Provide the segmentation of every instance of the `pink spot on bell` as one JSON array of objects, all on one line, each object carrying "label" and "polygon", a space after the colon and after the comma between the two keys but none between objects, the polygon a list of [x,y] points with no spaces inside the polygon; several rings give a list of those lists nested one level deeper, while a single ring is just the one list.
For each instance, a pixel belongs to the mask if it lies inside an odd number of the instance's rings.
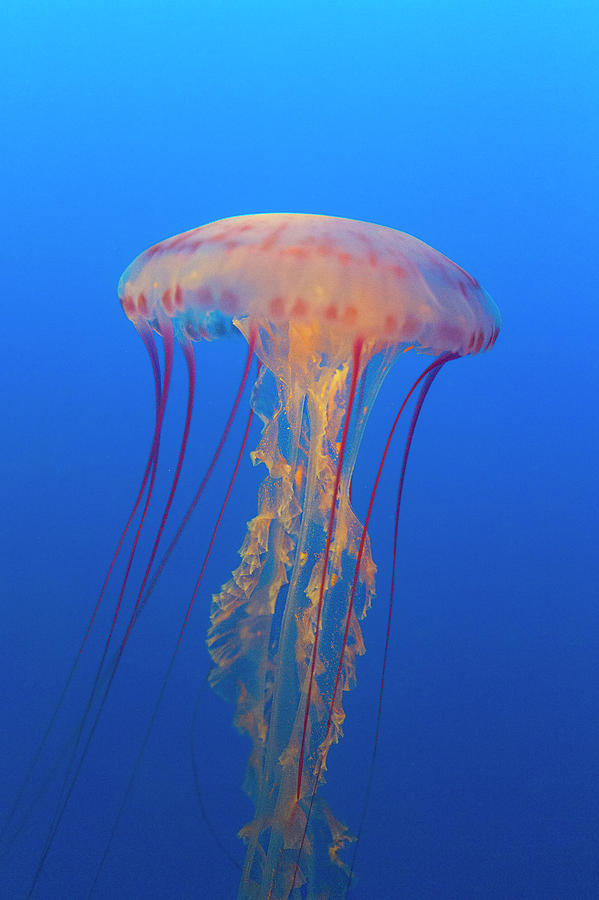
[{"label": "pink spot on bell", "polygon": [[341,252],[337,254],[338,261],[343,265],[349,264],[352,260],[352,255],[346,252]]},{"label": "pink spot on bell", "polygon": [[335,305],[331,304],[331,305],[325,308],[323,312],[324,317],[328,320],[332,321],[338,319],[338,311]]},{"label": "pink spot on bell", "polygon": [[174,310],[171,293],[170,289],[166,289],[162,295],[162,304],[163,308],[167,314],[171,314]]},{"label": "pink spot on bell", "polygon": [[270,312],[275,318],[279,318],[283,317],[285,311],[284,306],[284,300],[280,297],[276,297],[270,301],[269,306]]},{"label": "pink spot on bell", "polygon": [[278,241],[281,235],[287,226],[287,223],[283,222],[270,231],[259,246],[259,250],[266,251],[272,249]]},{"label": "pink spot on bell", "polygon": [[310,251],[307,247],[299,246],[291,246],[282,249],[281,253],[286,256],[290,256],[294,257],[298,259],[306,259],[310,255]]},{"label": "pink spot on bell", "polygon": [[298,318],[302,318],[306,316],[308,311],[308,305],[306,301],[301,297],[297,297],[292,307],[290,312],[290,316]]},{"label": "pink spot on bell", "polygon": [[145,294],[141,292],[138,297],[137,302],[137,308],[139,313],[144,316],[147,316],[148,312],[148,308],[147,301]]},{"label": "pink spot on bell", "polygon": [[169,251],[171,251],[179,247],[189,241],[190,237],[188,233],[185,232],[179,235],[178,235],[166,242],[165,241],[165,245]]},{"label": "pink spot on bell", "polygon": [[407,274],[405,269],[398,265],[391,265],[389,268],[391,272],[395,274],[398,277],[403,279]]},{"label": "pink spot on bell", "polygon": [[131,315],[135,310],[135,304],[134,300],[130,295],[126,295],[123,299],[121,303],[123,309],[126,315]]},{"label": "pink spot on bell", "polygon": [[386,315],[384,323],[384,329],[386,333],[394,334],[397,330],[398,325],[397,318],[392,315]]},{"label": "pink spot on bell", "polygon": [[183,292],[180,285],[178,283],[175,290],[174,305],[179,309],[183,309],[184,305]]},{"label": "pink spot on bell", "polygon": [[216,243],[220,242],[229,236],[230,233],[228,229],[224,229],[211,235],[206,237],[206,241],[208,241],[212,243]]},{"label": "pink spot on bell", "polygon": [[164,248],[164,242],[161,242],[154,245],[146,250],[144,256],[145,258],[149,259],[163,252]]},{"label": "pink spot on bell", "polygon": [[355,324],[357,320],[358,316],[357,309],[353,306],[348,306],[343,314],[343,318],[346,324],[351,325]]}]

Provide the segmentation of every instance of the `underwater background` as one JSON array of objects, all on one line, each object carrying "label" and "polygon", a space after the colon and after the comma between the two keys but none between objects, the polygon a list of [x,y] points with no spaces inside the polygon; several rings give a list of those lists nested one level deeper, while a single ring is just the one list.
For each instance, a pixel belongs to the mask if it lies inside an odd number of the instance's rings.
[{"label": "underwater background", "polygon": [[[478,277],[502,309],[503,329],[492,352],[447,365],[430,391],[416,431],[402,504],[398,579],[381,736],[373,786],[350,898],[599,898],[599,589],[597,573],[597,185],[598,10],[593,2],[255,2],[53,2],[4,0],[0,14],[2,36],[2,368],[0,810],[10,808],[68,674],[143,472],[153,428],[153,381],[145,350],[117,302],[118,275],[141,250],[163,238],[218,218],[249,212],[298,211],[358,218],[409,231]],[[135,784],[94,893],[97,898],[232,898],[244,849],[235,835],[252,813],[241,787],[249,744],[232,729],[232,709],[203,686],[209,663],[205,643],[210,596],[230,576],[263,473],[245,460]],[[132,636],[84,766],[37,885],[36,898],[87,897],[169,661],[241,437],[245,413],[239,416],[210,486]],[[379,594],[364,626],[367,654],[359,661],[357,689],[344,697],[347,715],[344,742],[331,750],[326,795],[335,814],[356,831],[373,744],[390,577],[394,494],[402,448],[396,441],[370,528]],[[58,797],[63,749],[86,699],[110,619],[109,605],[94,630],[71,691],[0,850],[0,896],[27,897]],[[197,402],[188,452],[168,534],[172,534],[216,447],[243,368],[246,346],[242,339],[199,347]],[[388,377],[373,414],[354,487],[356,513],[363,520],[375,466],[407,384],[398,364]],[[174,469],[185,404],[185,374],[179,353],[167,416],[153,517],[138,559],[146,557]]]}]

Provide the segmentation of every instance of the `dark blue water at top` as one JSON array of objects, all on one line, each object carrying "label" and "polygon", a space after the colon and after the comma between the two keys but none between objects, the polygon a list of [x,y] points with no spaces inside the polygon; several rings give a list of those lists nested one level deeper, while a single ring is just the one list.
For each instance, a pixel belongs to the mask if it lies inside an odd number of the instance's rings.
[{"label": "dark blue water at top", "polygon": [[[153,424],[153,385],[145,351],[115,299],[118,275],[137,253],[157,240],[220,217],[258,211],[306,211],[376,221],[419,236],[475,274],[503,310],[503,332],[491,354],[449,364],[431,390],[416,433],[402,512],[399,579],[380,749],[352,898],[591,898],[599,896],[597,759],[598,755],[597,412],[596,334],[597,68],[593,63],[599,15],[591,3],[255,3],[10,3],[3,4],[3,327],[2,524],[0,809],[11,803],[68,672],[143,470]],[[234,495],[143,763],[94,896],[101,898],[234,898],[239,874],[211,837],[199,809],[191,762],[192,711],[209,665],[204,642],[210,596],[233,569],[261,473],[247,464]],[[135,632],[34,896],[46,899],[86,897],[168,663],[202,553],[241,435],[241,419],[203,503]],[[357,690],[346,699],[346,738],[330,753],[328,795],[334,811],[356,829],[371,751],[385,627],[397,446],[375,512],[371,536],[381,590],[365,626],[367,653],[359,665]],[[236,832],[251,815],[241,787],[248,746],[231,726],[231,709],[206,690],[199,699],[195,738],[203,801],[230,855],[243,858]],[[198,357],[198,403],[174,518],[181,515],[208,462],[244,365],[242,339],[204,347]],[[25,898],[55,804],[58,784],[53,781],[1,863],[0,895]],[[364,516],[372,469],[405,385],[398,367],[381,393],[354,492],[358,514]],[[81,708],[110,616],[105,612],[43,761],[51,767]],[[185,372],[178,356],[157,487],[157,505],[166,498],[184,412]]]}]

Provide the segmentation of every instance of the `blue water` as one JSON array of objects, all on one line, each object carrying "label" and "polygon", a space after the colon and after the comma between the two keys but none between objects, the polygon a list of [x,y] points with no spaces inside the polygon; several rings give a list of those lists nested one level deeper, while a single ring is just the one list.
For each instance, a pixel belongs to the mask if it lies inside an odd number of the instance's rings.
[{"label": "blue water", "polygon": [[[11,804],[64,683],[142,473],[153,427],[153,386],[145,351],[115,299],[118,276],[136,254],[159,239],[220,217],[258,211],[306,211],[370,220],[413,233],[454,259],[486,285],[503,312],[503,330],[492,353],[448,365],[432,388],[416,432],[402,512],[399,584],[378,761],[351,897],[561,900],[598,897],[599,624],[597,570],[597,107],[596,46],[599,16],[593,3],[305,2],[20,2],[3,2],[2,195],[3,349],[0,808]],[[260,474],[246,466],[232,500],[150,742],[94,896],[100,898],[233,898],[239,873],[215,843],[201,814],[191,763],[192,714],[209,663],[204,643],[209,597],[234,567]],[[136,629],[34,894],[45,900],[86,897],[164,675],[241,432],[241,419],[202,506]],[[357,690],[347,698],[346,738],[330,755],[328,794],[335,813],[356,829],[372,746],[389,582],[390,524],[399,446],[375,511],[372,539],[381,590],[365,627],[367,653],[359,665]],[[76,723],[109,622],[108,609],[96,628],[72,690],[15,821],[25,825],[0,863],[0,896],[24,899],[32,881],[60,788],[60,778],[28,809]],[[248,746],[231,728],[231,709],[206,690],[199,698],[195,753],[204,806],[229,855],[243,858],[236,832],[252,813],[241,786]],[[244,365],[242,340],[201,348],[196,418],[173,521],[182,513],[209,460]],[[179,357],[167,421],[156,510],[168,491],[184,409],[184,370]],[[371,447],[380,448],[404,385],[394,371],[383,389],[371,426]],[[355,503],[365,515],[368,459]]]}]

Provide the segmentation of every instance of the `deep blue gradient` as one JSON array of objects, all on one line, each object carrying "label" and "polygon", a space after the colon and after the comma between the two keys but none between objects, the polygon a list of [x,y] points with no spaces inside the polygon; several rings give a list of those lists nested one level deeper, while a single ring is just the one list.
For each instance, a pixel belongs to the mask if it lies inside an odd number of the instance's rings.
[{"label": "deep blue gradient", "polygon": [[[0,808],[11,803],[64,682],[143,471],[153,425],[153,385],[145,350],[117,303],[116,284],[122,269],[148,244],[214,219],[247,212],[304,211],[369,220],[413,233],[473,272],[503,311],[503,331],[490,354],[448,364],[431,390],[416,431],[402,508],[399,582],[379,755],[352,898],[555,900],[598,897],[599,622],[597,564],[597,171],[598,13],[593,2],[308,2],[7,0],[1,4],[2,84],[3,334]],[[133,792],[97,888],[95,898],[234,898],[239,874],[214,843],[202,819],[193,780],[190,749],[192,710],[209,664],[204,642],[210,596],[231,573],[262,473],[244,465]],[[243,416],[192,525],[136,629],[35,895],[46,900],[86,897],[166,668],[240,438]],[[328,795],[334,812],[356,829],[370,759],[387,608],[394,489],[402,452],[396,444],[370,529],[380,592],[364,628],[368,654],[359,663],[357,691],[346,697],[346,738],[330,753]],[[196,755],[205,805],[230,854],[243,858],[236,832],[251,814],[241,787],[248,746],[231,725],[232,710],[206,690],[200,700]],[[196,416],[172,525],[195,489],[219,436],[243,366],[246,345],[241,340],[200,348]],[[55,782],[0,865],[0,896],[25,898],[57,798]],[[363,517],[379,451],[407,383],[398,366],[381,392],[355,487],[356,512]],[[107,606],[43,762],[51,767],[84,702],[110,616]],[[152,524],[154,528],[172,475],[184,410],[185,371],[178,354]]]}]

